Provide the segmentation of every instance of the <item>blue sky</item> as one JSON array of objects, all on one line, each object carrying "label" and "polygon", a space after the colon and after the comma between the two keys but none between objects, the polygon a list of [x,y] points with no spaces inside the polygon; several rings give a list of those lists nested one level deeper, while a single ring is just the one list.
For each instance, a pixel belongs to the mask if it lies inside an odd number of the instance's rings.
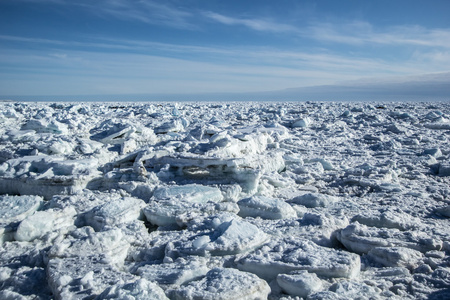
[{"label": "blue sky", "polygon": [[164,1],[140,0],[0,0],[0,95],[54,95],[207,93],[267,91],[326,85],[357,85],[361,84],[429,80],[442,80],[440,74],[447,75],[450,71],[450,1],[389,0],[365,1],[295,1],[291,0],[269,1],[168,0]]}]

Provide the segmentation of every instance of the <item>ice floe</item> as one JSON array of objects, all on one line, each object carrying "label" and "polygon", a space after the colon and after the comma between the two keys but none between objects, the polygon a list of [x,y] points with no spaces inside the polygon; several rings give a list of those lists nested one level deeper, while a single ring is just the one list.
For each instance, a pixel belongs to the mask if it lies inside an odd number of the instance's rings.
[{"label": "ice floe", "polygon": [[0,299],[364,299],[447,299],[449,294],[450,212],[450,164],[449,133],[450,107],[448,103],[267,102],[263,103],[155,103],[9,103],[0,103],[0,287]]},{"label": "ice floe", "polygon": [[197,281],[193,281],[170,292],[170,295],[175,299],[211,299],[209,300],[218,299],[222,300],[231,299],[256,300],[262,299],[266,299],[270,291],[269,285],[263,280],[252,274],[228,268],[215,268],[208,272],[205,277]]}]

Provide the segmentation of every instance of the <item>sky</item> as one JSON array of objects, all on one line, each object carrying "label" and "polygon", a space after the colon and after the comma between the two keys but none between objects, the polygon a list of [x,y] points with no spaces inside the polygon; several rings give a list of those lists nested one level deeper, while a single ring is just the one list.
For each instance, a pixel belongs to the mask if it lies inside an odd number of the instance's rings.
[{"label": "sky", "polygon": [[352,86],[427,81],[449,82],[450,62],[450,1],[446,0],[366,0],[280,1],[203,0],[0,0],[0,95],[16,96],[21,95],[185,94],[208,93],[241,93],[299,89],[324,86]]}]

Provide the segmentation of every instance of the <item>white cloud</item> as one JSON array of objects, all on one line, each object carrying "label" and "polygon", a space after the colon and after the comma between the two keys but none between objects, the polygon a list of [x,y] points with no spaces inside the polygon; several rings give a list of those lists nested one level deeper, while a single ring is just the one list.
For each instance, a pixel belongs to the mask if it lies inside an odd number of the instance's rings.
[{"label": "white cloud", "polygon": [[362,21],[335,23],[318,22],[310,24],[304,27],[300,27],[289,24],[257,18],[238,18],[212,12],[203,12],[203,15],[209,19],[225,25],[234,26],[244,26],[255,31],[277,33],[289,33],[293,35],[316,40],[322,42],[345,44],[357,46],[370,45],[414,46],[450,48],[450,28],[436,28],[430,29],[415,25],[394,26],[381,29],[375,28],[372,24]]},{"label": "white cloud", "polygon": [[192,30],[190,29],[197,29],[189,19],[194,15],[190,12],[179,8],[172,5],[171,1],[163,1],[147,0],[143,1],[129,0],[80,0],[76,1],[68,0],[15,0],[13,1],[31,2],[37,4],[45,4],[64,5],[82,8],[89,13],[103,17],[111,17],[122,20],[134,21],[152,24]]},{"label": "white cloud", "polygon": [[286,32],[297,32],[298,30],[296,27],[286,24],[279,23],[261,19],[248,19],[231,17],[216,13],[212,12],[204,12],[203,15],[210,19],[223,24],[228,25],[241,25],[257,31],[273,32],[277,33]]},{"label": "white cloud", "polygon": [[444,29],[428,29],[417,25],[407,26],[396,26],[387,28],[383,30],[374,28],[371,24],[364,22],[355,22],[351,23],[340,24],[322,23],[317,23],[309,26],[307,30],[302,33],[302,35],[324,42],[329,42],[354,45],[365,45],[372,44],[398,46],[410,46],[439,47],[450,48],[450,28]]}]

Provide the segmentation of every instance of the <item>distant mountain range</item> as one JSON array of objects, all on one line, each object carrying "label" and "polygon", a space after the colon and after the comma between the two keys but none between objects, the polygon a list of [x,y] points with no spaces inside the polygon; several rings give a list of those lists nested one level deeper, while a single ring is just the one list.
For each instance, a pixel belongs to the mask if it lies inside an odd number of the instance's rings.
[{"label": "distant mountain range", "polygon": [[372,100],[381,101],[409,101],[437,101],[450,101],[450,72],[448,73],[436,74],[412,78],[405,80],[393,82],[352,82],[347,84],[315,86],[310,87],[292,88],[283,90],[260,93],[250,93],[268,100],[305,101],[309,100],[314,101],[368,101]]},{"label": "distant mountain range", "polygon": [[256,101],[450,101],[450,72],[412,77],[395,78],[381,81],[379,79],[349,82],[333,85],[326,85],[285,89],[273,91],[238,93],[201,93],[179,94],[142,94],[108,95],[40,96],[4,96],[0,99],[18,101],[67,101],[76,102],[109,101],[113,102],[120,101],[138,102],[145,101]]}]

